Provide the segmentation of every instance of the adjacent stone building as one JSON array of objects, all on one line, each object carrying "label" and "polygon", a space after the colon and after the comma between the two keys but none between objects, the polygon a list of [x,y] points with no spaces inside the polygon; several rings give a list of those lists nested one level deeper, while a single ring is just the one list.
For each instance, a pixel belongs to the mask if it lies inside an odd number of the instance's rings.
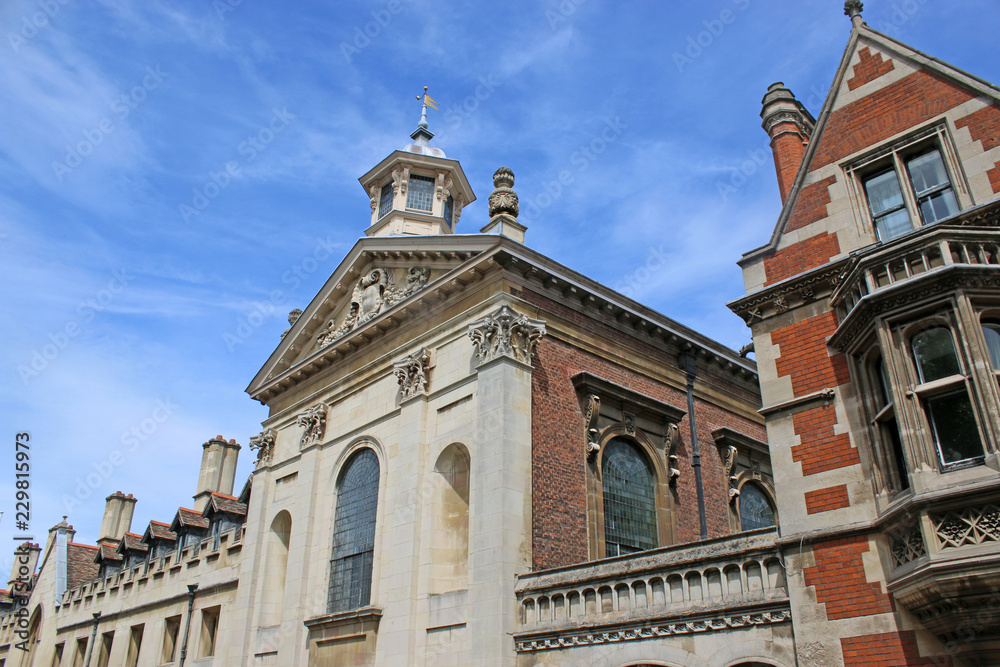
[{"label": "adjacent stone building", "polygon": [[846,4],[854,29],[826,104],[814,118],[781,83],[768,88],[761,116],[772,143],[784,208],[770,244],[743,256],[747,295],[730,305],[753,330],[756,363],[528,248],[511,170],[499,168],[479,234],[456,234],[462,210],[476,198],[460,164],[432,145],[425,114],[405,149],[394,152],[359,179],[372,204],[367,230],[307,307],[290,313],[290,326],[247,390],[270,411],[248,448],[257,456],[254,474],[234,497],[237,443],[219,436],[206,442],[193,505],[132,533],[133,496],[111,494],[96,545],[81,544],[65,518],[51,530],[45,546],[24,546],[0,603],[0,666],[17,667],[381,665],[770,667],[866,665],[996,665],[1000,397],[1000,237],[994,237],[1000,214],[1000,90],[867,28],[855,0]]}]

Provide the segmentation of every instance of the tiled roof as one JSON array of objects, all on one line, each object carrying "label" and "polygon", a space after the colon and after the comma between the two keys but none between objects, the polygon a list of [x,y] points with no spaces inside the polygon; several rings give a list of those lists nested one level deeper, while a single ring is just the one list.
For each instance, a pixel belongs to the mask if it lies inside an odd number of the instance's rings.
[{"label": "tiled roof", "polygon": [[170,529],[169,525],[165,523],[151,520],[143,539],[145,542],[148,535],[151,539],[158,539],[170,541],[176,541],[176,534],[172,531]]},{"label": "tiled roof", "polygon": [[176,532],[182,527],[191,527],[205,529],[209,528],[209,523],[207,519],[203,517],[200,513],[191,509],[180,507],[169,529]]},{"label": "tiled roof", "polygon": [[240,516],[246,516],[247,510],[247,505],[238,501],[235,497],[213,492],[210,497],[205,509],[201,515],[206,516],[214,512],[225,512]]},{"label": "tiled roof", "polygon": [[94,557],[94,561],[98,563],[103,560],[118,561],[122,561],[122,556],[117,550],[118,543],[116,542],[107,541],[107,542],[99,544],[99,549],[97,553]]},{"label": "tiled roof", "polygon": [[118,545],[118,552],[123,554],[127,551],[135,551],[148,552],[148,545],[142,541],[142,536],[132,533],[125,533],[123,541]]},{"label": "tiled roof", "polygon": [[98,577],[99,568],[94,559],[98,551],[98,547],[70,542],[67,547],[68,556],[67,561],[67,588],[71,589]]}]

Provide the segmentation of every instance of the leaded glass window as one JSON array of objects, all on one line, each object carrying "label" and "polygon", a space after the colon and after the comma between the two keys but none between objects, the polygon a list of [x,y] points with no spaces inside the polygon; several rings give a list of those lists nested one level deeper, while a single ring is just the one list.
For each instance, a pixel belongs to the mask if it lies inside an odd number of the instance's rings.
[{"label": "leaded glass window", "polygon": [[606,556],[615,556],[654,548],[658,545],[657,536],[655,489],[655,478],[652,468],[643,453],[631,442],[623,438],[614,438],[604,446],[602,474]]},{"label": "leaded glass window", "polygon": [[767,496],[756,484],[748,483],[741,488],[739,499],[741,530],[746,531],[776,526],[776,522],[774,510]]},{"label": "leaded glass window", "polygon": [[380,472],[378,460],[373,450],[365,448],[361,450],[349,460],[341,476],[337,492],[331,565],[331,573],[328,602],[328,612],[333,613],[363,607],[370,603],[376,516]]},{"label": "leaded glass window", "polygon": [[393,185],[391,181],[382,186],[380,195],[380,199],[378,217],[380,219],[389,213],[392,209],[394,197]]},{"label": "leaded glass window", "polygon": [[428,211],[432,211],[432,202],[435,179],[430,177],[415,175],[410,175],[406,206],[407,208]]}]

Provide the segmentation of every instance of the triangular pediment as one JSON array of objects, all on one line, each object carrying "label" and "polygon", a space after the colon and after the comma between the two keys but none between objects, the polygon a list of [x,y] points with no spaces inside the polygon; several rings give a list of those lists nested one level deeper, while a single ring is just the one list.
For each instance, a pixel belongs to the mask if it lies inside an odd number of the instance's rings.
[{"label": "triangular pediment", "polygon": [[988,99],[992,105],[1000,104],[1000,88],[949,64],[931,57],[862,23],[853,30],[836,75],[824,103],[801,164],[768,244],[744,254],[741,264],[763,254],[767,254],[782,246],[782,236],[794,232],[825,215],[824,201],[829,202],[829,194],[826,190],[832,180],[816,177],[820,170],[922,124],[932,122],[949,109],[976,98]]},{"label": "triangular pediment", "polygon": [[424,236],[374,237],[360,240],[348,254],[319,292],[286,331],[276,349],[246,390],[254,397],[263,388],[300,367],[322,365],[331,350],[342,356],[363,346],[364,342],[395,326],[412,313],[415,303],[443,280],[450,280],[454,271],[499,242],[499,237],[482,235]]}]

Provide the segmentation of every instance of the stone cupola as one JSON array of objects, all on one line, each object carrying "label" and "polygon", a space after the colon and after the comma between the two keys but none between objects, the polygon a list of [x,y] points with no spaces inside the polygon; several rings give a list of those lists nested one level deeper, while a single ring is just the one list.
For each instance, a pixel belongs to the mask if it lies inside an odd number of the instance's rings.
[{"label": "stone cupola", "polygon": [[460,164],[456,161],[447,158],[442,150],[429,144],[434,135],[427,127],[427,106],[437,107],[424,88],[421,120],[416,129],[410,136],[413,141],[403,149],[395,151],[358,180],[370,197],[372,213],[371,223],[365,234],[369,236],[429,235],[454,234],[463,208],[475,200],[475,196]]}]

